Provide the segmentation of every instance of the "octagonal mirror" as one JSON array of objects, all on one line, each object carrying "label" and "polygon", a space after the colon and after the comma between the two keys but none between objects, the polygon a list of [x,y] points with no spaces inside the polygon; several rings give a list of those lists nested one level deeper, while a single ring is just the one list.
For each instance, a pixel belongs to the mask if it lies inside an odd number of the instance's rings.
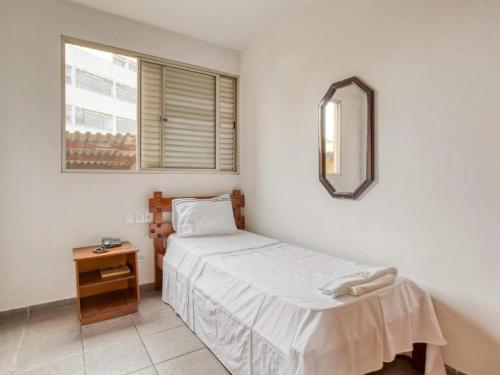
[{"label": "octagonal mirror", "polygon": [[319,175],[321,183],[333,197],[342,198],[358,198],[368,187],[374,179],[373,135],[373,115],[374,97],[373,90],[357,77],[353,77],[332,84],[319,105]]}]

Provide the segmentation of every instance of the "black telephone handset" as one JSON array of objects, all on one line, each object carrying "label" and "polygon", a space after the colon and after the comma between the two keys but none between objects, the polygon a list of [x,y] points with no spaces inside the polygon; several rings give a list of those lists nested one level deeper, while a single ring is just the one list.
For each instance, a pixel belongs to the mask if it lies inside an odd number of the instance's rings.
[{"label": "black telephone handset", "polygon": [[102,253],[107,252],[109,248],[119,247],[122,246],[122,242],[120,239],[116,238],[104,237],[101,242],[101,246],[100,247],[93,250],[93,252],[98,253]]}]

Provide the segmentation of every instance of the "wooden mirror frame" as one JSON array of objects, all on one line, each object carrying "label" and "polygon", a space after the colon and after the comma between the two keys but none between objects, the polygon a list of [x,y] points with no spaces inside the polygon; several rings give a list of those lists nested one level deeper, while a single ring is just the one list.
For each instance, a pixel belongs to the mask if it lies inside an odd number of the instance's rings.
[{"label": "wooden mirror frame", "polygon": [[[362,195],[362,194],[374,180],[374,91],[367,85],[357,77],[351,77],[332,84],[327,92],[322,99],[319,105],[319,179],[321,183],[326,189],[332,197],[339,198],[346,198],[355,199]],[[327,104],[332,98],[338,89],[352,85],[355,85],[366,94],[367,106],[367,124],[366,174],[365,180],[352,192],[338,192],[326,177],[325,154],[325,141],[323,136],[325,133],[325,126],[324,122],[325,112],[325,108]]]}]

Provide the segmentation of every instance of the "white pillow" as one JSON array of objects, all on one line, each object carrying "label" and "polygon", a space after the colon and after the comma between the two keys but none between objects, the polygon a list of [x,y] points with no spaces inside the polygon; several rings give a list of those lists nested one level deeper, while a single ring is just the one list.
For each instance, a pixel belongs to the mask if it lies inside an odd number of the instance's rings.
[{"label": "white pillow", "polygon": [[177,234],[182,237],[221,234],[232,234],[237,232],[233,214],[231,197],[227,194],[215,198],[207,199],[183,198],[172,200],[172,221],[173,227]]}]

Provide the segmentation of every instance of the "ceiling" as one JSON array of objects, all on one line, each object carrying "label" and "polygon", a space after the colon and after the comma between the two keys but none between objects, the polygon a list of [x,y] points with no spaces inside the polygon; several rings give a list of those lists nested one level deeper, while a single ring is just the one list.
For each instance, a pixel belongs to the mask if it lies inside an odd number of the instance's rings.
[{"label": "ceiling", "polygon": [[141,0],[70,0],[72,2],[162,28],[235,49],[242,49],[255,37],[270,29],[297,9],[306,4],[310,0]]}]

